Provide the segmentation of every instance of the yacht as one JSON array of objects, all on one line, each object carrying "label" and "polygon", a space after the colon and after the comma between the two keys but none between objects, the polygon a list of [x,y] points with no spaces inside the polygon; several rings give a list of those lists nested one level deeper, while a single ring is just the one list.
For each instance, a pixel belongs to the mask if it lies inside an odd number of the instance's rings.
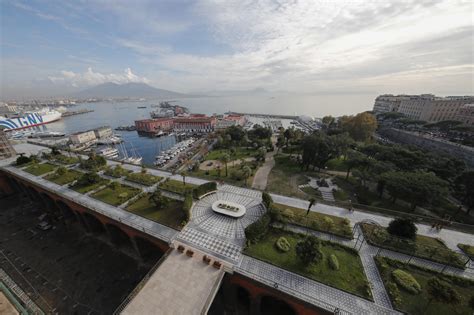
[{"label": "yacht", "polygon": [[98,154],[101,155],[106,158],[117,158],[119,154],[119,153],[118,149],[112,147],[109,147],[99,150]]}]

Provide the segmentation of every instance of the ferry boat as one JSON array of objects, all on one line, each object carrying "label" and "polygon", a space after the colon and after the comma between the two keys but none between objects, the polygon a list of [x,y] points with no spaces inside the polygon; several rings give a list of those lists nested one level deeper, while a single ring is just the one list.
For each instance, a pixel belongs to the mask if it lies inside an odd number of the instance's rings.
[{"label": "ferry boat", "polygon": [[5,131],[17,130],[41,125],[53,122],[59,120],[61,117],[61,113],[55,110],[46,109],[36,112],[26,112],[26,113],[9,117],[0,116],[0,127]]}]

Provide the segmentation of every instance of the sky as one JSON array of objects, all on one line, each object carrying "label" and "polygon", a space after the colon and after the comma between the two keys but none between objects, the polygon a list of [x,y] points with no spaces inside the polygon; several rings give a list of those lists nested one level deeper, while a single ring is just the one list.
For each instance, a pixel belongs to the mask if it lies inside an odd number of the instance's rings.
[{"label": "sky", "polygon": [[301,1],[265,0],[260,1],[232,0],[209,1],[163,0],[134,0],[18,1],[0,0],[1,19],[0,74],[1,99],[26,97],[63,95],[105,82],[143,82],[156,87],[186,93],[260,89],[297,94],[374,94],[431,93],[439,95],[473,95],[474,51],[473,1],[383,0],[320,1],[316,0]]}]

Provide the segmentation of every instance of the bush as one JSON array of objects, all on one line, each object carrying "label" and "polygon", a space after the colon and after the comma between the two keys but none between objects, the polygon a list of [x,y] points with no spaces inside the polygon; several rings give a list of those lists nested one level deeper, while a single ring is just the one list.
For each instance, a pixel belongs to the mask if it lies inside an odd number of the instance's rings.
[{"label": "bush", "polygon": [[416,237],[417,228],[413,222],[413,221],[407,218],[398,218],[393,220],[392,220],[387,228],[387,232],[391,234],[399,237],[411,239],[415,239]]},{"label": "bush", "polygon": [[331,254],[328,261],[329,263],[329,267],[333,270],[339,270],[339,263],[336,255],[335,254]]},{"label": "bush", "polygon": [[293,211],[290,209],[284,209],[281,214],[284,218],[288,220],[292,220],[294,217],[295,216]]},{"label": "bush", "polygon": [[16,165],[23,165],[28,163],[32,161],[32,159],[28,157],[21,155],[23,156],[19,156],[16,160]]},{"label": "bush", "polygon": [[279,250],[282,252],[288,252],[290,249],[290,244],[286,238],[284,237],[279,237],[275,244],[278,250]]},{"label": "bush", "polygon": [[183,210],[185,213],[186,219],[188,222],[191,218],[191,210],[193,202],[193,198],[191,193],[187,193],[185,196],[185,198],[183,204]]},{"label": "bush", "polygon": [[452,304],[457,304],[462,300],[459,294],[448,282],[443,282],[438,278],[435,277],[428,280],[428,287],[427,289],[430,296],[438,301],[438,302]]},{"label": "bush", "polygon": [[261,239],[267,232],[271,221],[271,219],[269,215],[266,214],[261,217],[255,222],[249,225],[245,230],[245,235],[248,241],[252,243],[254,243]]},{"label": "bush", "polygon": [[411,274],[400,269],[397,269],[392,272],[392,276],[397,284],[407,291],[412,294],[417,294],[421,292],[421,286]]},{"label": "bush", "polygon": [[326,216],[323,218],[324,226],[328,229],[329,229],[333,227],[334,223],[334,222],[330,217]]},{"label": "bush", "polygon": [[209,182],[201,185],[200,185],[193,190],[193,196],[197,199],[201,198],[201,197],[207,193],[217,190],[217,186],[216,182]]},{"label": "bush", "polygon": [[399,307],[402,301],[402,300],[399,289],[395,283],[390,281],[387,285],[386,287],[389,294],[391,298],[394,305],[394,306]]},{"label": "bush", "polygon": [[323,254],[321,250],[321,243],[316,237],[312,236],[308,236],[305,240],[298,242],[295,249],[297,255],[305,264],[316,263],[320,262],[323,258]]},{"label": "bush", "polygon": [[263,192],[262,195],[262,201],[266,208],[267,209],[269,209],[271,206],[273,202],[272,198],[267,192]]}]

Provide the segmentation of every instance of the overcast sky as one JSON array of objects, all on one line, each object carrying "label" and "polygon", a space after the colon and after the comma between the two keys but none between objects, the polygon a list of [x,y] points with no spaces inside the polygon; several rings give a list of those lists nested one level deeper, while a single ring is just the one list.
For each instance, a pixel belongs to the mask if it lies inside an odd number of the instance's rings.
[{"label": "overcast sky", "polygon": [[179,1],[122,1],[118,0],[88,1],[1,1],[1,54],[0,79],[2,98],[39,95],[54,95],[106,82],[145,82],[156,87],[183,92],[193,92],[263,88],[268,90],[310,94],[327,93],[433,93],[442,95],[473,94],[474,53],[473,1],[429,1],[419,0],[405,1],[383,0],[338,1],[334,0],[280,1]]}]

